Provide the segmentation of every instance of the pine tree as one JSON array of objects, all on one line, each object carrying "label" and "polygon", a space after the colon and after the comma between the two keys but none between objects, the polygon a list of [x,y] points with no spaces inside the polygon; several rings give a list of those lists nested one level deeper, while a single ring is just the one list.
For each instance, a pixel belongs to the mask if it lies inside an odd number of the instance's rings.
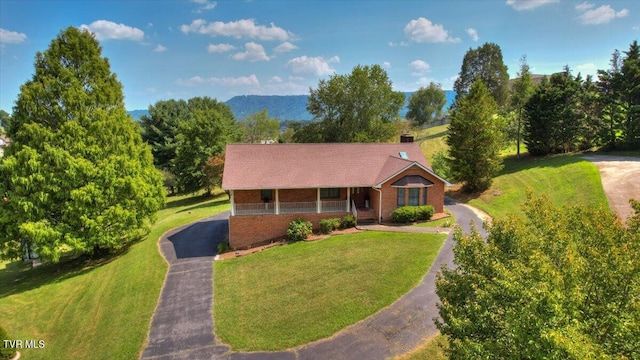
[{"label": "pine tree", "polygon": [[511,101],[511,106],[515,112],[516,120],[515,133],[517,148],[517,157],[520,158],[520,148],[522,132],[522,128],[524,120],[524,107],[533,94],[535,90],[534,84],[530,73],[529,66],[526,61],[526,56],[522,56],[518,78],[513,81]]},{"label": "pine tree", "polygon": [[161,176],[153,166],[150,148],[143,143],[137,126],[126,112],[123,100],[122,86],[110,69],[108,59],[101,57],[101,48],[97,40],[89,32],[70,27],[61,32],[43,53],[36,53],[34,77],[22,85],[13,112],[9,135],[12,141],[0,163],[0,192],[4,197],[0,204],[0,254],[4,258],[18,257],[24,250],[35,251],[42,257],[57,261],[66,248],[80,253],[100,253],[120,248],[143,233],[147,222],[164,203],[164,193]]},{"label": "pine tree", "polygon": [[482,191],[490,187],[494,175],[501,169],[502,165],[499,153],[503,143],[504,126],[496,115],[498,106],[481,80],[477,80],[472,86],[468,95],[457,101],[451,112],[450,118],[449,133],[446,140],[449,147],[450,168],[455,180],[463,182],[463,189],[468,192]]}]

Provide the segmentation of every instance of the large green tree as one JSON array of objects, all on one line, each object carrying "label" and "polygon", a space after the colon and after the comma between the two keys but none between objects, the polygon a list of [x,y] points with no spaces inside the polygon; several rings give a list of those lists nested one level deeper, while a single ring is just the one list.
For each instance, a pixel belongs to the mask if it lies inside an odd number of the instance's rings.
[{"label": "large green tree", "polygon": [[179,122],[178,129],[176,152],[175,158],[172,163],[172,171],[176,176],[178,192],[187,193],[195,192],[204,188],[211,190],[208,185],[207,178],[204,168],[207,160],[211,157],[221,154],[225,149],[226,144],[230,142],[239,142],[242,138],[242,129],[236,122],[229,106],[224,103],[208,97],[196,97],[188,100],[188,106],[190,110],[189,119]]},{"label": "large green tree", "polygon": [[366,66],[357,65],[349,75],[333,75],[327,80],[320,80],[317,90],[311,89],[308,101],[307,110],[312,114],[319,125],[314,125],[314,134],[307,134],[305,129],[299,130],[306,134],[296,138],[325,142],[384,142],[392,138],[396,133],[400,110],[404,104],[405,98],[403,92],[396,92],[392,90],[392,84],[385,70],[380,65]]},{"label": "large green tree", "polygon": [[0,110],[0,131],[7,131],[7,129],[9,126],[9,124],[11,116],[6,111],[2,110]]},{"label": "large green tree", "polygon": [[469,49],[465,55],[458,78],[454,83],[454,89],[456,92],[456,101],[465,96],[469,91],[472,84],[479,79],[484,83],[500,108],[504,108],[508,105],[509,95],[509,77],[506,65],[504,65],[501,49],[496,43],[486,43],[475,49]]},{"label": "large green tree", "polygon": [[553,74],[549,80],[544,79],[525,106],[526,118],[524,126],[524,141],[527,145],[528,151],[533,155],[544,155],[552,153],[575,151],[579,148],[586,130],[585,115],[583,111],[584,101],[583,79],[579,76],[573,77],[569,68],[565,67],[563,72]]},{"label": "large green tree", "polygon": [[176,156],[178,126],[181,121],[187,121],[190,117],[190,111],[187,101],[183,100],[161,100],[148,107],[149,115],[142,115],[140,119],[142,128],[142,138],[151,146],[154,159],[154,164],[161,169],[170,171],[172,167],[172,162]]},{"label": "large green tree", "polygon": [[446,103],[446,96],[440,85],[433,82],[431,82],[428,87],[422,87],[412,94],[409,100],[408,109],[406,117],[414,126],[423,126],[433,122],[441,117],[442,117],[442,111]]},{"label": "large green tree", "polygon": [[623,147],[630,149],[640,149],[640,47],[636,39],[630,46],[629,50],[625,52],[625,56],[622,61],[621,74],[621,81],[622,99],[625,109],[625,117],[621,127],[623,131]]},{"label": "large green tree", "polygon": [[454,180],[463,182],[463,189],[467,192],[475,192],[487,189],[490,185],[495,174],[501,169],[502,165],[499,153],[504,143],[504,125],[500,117],[496,116],[498,110],[495,102],[482,81],[478,80],[472,85],[468,95],[457,101],[450,112],[450,118],[449,133],[446,139],[449,149],[450,170]]},{"label": "large green tree", "polygon": [[136,125],[124,108],[122,87],[115,74],[111,72],[108,59],[101,57],[101,47],[91,33],[70,27],[61,32],[51,43],[47,50],[36,55],[33,78],[22,85],[13,113],[9,134],[12,141],[0,163],[0,192],[3,196],[0,206],[0,256],[7,258],[17,257],[23,252],[24,246],[46,258],[57,261],[63,251],[70,249],[80,253],[101,252],[119,248],[140,235],[145,229],[145,224],[164,203],[163,179],[153,165],[150,149],[143,143]]},{"label": "large green tree", "polygon": [[520,69],[518,73],[518,78],[514,79],[511,89],[511,101],[510,103],[512,111],[514,112],[515,126],[512,126],[513,131],[512,133],[515,137],[517,149],[517,157],[520,158],[520,148],[525,111],[524,110],[526,104],[533,94],[535,90],[535,87],[531,75],[529,66],[526,60],[526,56],[522,56],[520,60]]},{"label": "large green tree", "polygon": [[600,135],[607,147],[612,149],[617,146],[619,135],[622,131],[621,126],[624,115],[624,110],[622,100],[622,92],[621,87],[622,75],[621,71],[622,65],[622,59],[618,50],[615,50],[610,61],[610,68],[607,70],[598,70],[598,80],[597,84],[599,92],[598,103],[600,111],[600,116],[603,122],[600,131]]},{"label": "large green tree", "polygon": [[250,143],[259,143],[264,140],[274,140],[278,138],[280,125],[280,124],[277,118],[269,118],[267,109],[247,116],[245,120],[242,124],[243,129],[244,127],[245,142]]},{"label": "large green tree", "polygon": [[441,319],[436,323],[441,332],[449,338],[449,359],[640,359],[640,238],[640,202],[632,203],[637,214],[624,225],[608,210],[600,210],[579,206],[556,209],[545,199],[530,200],[524,206],[525,218],[496,219],[489,228],[489,237],[485,240],[476,232],[464,237],[459,229],[455,233],[454,257],[455,269],[444,267],[436,282]]}]

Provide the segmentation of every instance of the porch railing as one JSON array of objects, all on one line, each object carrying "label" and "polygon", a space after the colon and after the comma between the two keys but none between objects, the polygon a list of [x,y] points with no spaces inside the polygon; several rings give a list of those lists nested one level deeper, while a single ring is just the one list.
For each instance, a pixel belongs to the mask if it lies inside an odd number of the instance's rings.
[{"label": "porch railing", "polygon": [[280,202],[279,205],[280,214],[303,213],[317,213],[317,207],[316,202]]},{"label": "porch railing", "polygon": [[[235,215],[250,215],[275,214],[275,203],[272,202],[268,203],[235,203]],[[317,213],[318,209],[317,202],[313,201],[314,202],[279,202],[279,214]],[[332,200],[330,201],[321,201],[320,206],[320,212],[324,213],[329,212],[347,212],[347,200],[340,200],[336,201]]]}]

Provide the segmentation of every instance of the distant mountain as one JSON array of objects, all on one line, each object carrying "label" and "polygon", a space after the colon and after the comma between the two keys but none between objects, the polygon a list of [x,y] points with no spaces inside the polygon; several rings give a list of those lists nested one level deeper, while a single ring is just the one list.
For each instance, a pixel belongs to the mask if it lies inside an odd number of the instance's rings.
[{"label": "distant mountain", "polygon": [[[308,95],[291,95],[287,96],[271,95],[243,95],[234,97],[225,102],[230,107],[235,117],[238,121],[244,121],[247,116],[261,111],[266,108],[270,117],[278,118],[280,121],[291,120],[305,121],[312,120],[313,116],[306,110]],[[455,92],[451,90],[445,90],[447,101],[443,111],[448,110],[455,98]],[[133,116],[135,120],[139,121],[141,115],[148,115],[148,110],[134,110],[128,112]],[[404,106],[399,113],[404,117],[407,112],[408,101],[413,92],[405,92],[406,101]]]}]

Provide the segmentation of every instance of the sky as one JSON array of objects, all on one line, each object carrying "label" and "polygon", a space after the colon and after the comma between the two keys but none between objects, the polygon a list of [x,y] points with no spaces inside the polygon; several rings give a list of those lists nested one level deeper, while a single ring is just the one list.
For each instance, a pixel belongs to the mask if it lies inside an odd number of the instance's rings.
[{"label": "sky", "polygon": [[35,53],[47,50],[51,41],[68,25],[93,31],[123,87],[127,110],[144,109],[158,101],[206,96],[225,101],[236,95],[290,95],[309,94],[309,88],[316,88],[320,79],[327,79],[333,74],[349,74],[355,65],[380,65],[386,70],[396,91],[414,91],[432,81],[441,84],[444,89],[452,89],[466,51],[488,42],[499,44],[511,78],[517,76],[521,58],[524,54],[534,74],[552,74],[568,64],[575,74],[596,74],[597,69],[607,69],[614,49],[625,51],[633,41],[640,38],[640,1],[495,0],[367,1],[362,0],[326,1],[278,1],[146,0],[60,1],[0,0],[0,108],[10,113],[22,85],[33,76]]}]

